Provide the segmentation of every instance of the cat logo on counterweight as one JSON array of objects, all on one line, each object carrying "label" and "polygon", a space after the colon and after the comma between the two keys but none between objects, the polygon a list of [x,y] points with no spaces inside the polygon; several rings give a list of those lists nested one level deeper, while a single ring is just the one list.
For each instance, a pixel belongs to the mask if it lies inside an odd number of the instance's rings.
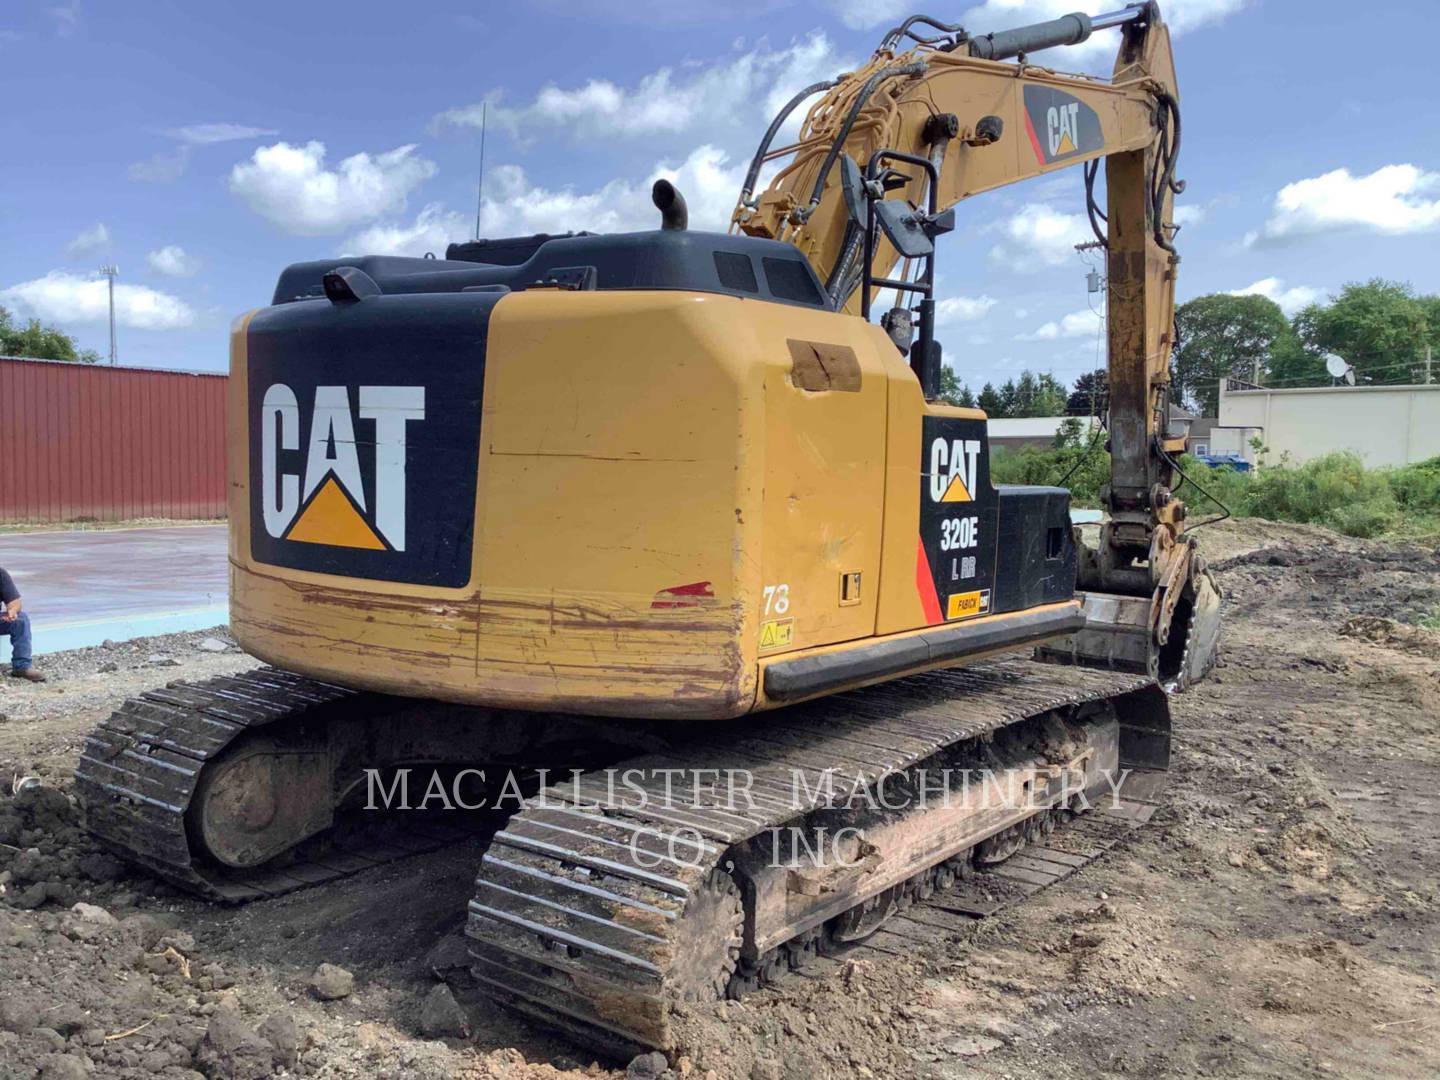
[{"label": "cat logo on counterweight", "polygon": [[[300,450],[301,406],[294,391],[284,383],[274,383],[266,390],[261,407],[261,505],[264,528],[270,537],[302,543],[378,551],[404,552],[406,545],[406,500],[407,430],[425,419],[425,388],[418,386],[359,386],[355,398],[358,408],[352,410],[351,389],[345,386],[316,386],[310,408],[309,441],[303,474],[280,472],[279,452]],[[367,500],[366,470],[373,480]],[[356,437],[358,425],[365,437]]]}]

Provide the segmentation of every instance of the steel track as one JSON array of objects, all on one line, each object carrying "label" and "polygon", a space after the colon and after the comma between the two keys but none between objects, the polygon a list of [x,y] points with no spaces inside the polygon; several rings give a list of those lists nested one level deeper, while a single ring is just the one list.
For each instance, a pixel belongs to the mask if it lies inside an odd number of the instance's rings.
[{"label": "steel track", "polygon": [[[484,853],[467,924],[477,979],[490,995],[582,1043],[620,1054],[672,1046],[671,1010],[691,974],[680,965],[696,951],[689,935],[705,932],[688,914],[740,843],[800,819],[819,804],[795,800],[795,775],[806,776],[806,791],[819,791],[822,771],[840,766],[882,772],[914,768],[941,751],[1056,709],[1133,694],[1163,694],[1145,677],[1019,660],[1005,661],[925,674],[760,716],[737,733],[735,726],[684,747],[683,760],[656,754],[623,762],[618,771],[641,770],[640,786],[653,796],[661,796],[666,769],[737,769],[754,778],[752,805],[677,789],[643,806],[632,790],[616,790],[597,779],[546,789],[513,817]],[[967,883],[951,900],[980,916],[1073,872],[1114,840],[1075,853],[1047,847]],[[944,882],[944,871],[931,866],[895,893],[902,900]],[[662,834],[678,829],[696,840],[673,859]],[[788,967],[811,945],[813,932],[789,950]],[[1099,818],[1099,829],[1083,824],[1097,842],[1115,822]],[[776,971],[773,955],[751,966],[752,971]]]},{"label": "steel track", "polygon": [[373,833],[314,846],[314,853],[292,855],[280,865],[246,873],[208,861],[194,852],[186,820],[203,770],[240,736],[260,728],[353,719],[406,705],[404,700],[350,690],[267,667],[236,675],[197,682],[177,681],[126,702],[87,737],[75,774],[76,790],[88,829],[107,846],[181,888],[218,901],[236,903],[271,897],[353,874],[378,864],[446,846],[471,834],[469,829],[416,821],[404,832],[377,838]]}]

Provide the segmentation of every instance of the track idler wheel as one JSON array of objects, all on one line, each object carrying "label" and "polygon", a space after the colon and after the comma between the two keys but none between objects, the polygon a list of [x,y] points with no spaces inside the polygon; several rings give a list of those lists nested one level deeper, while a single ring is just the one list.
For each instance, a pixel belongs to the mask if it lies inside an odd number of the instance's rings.
[{"label": "track idler wheel", "polygon": [[333,821],[329,759],[325,747],[311,748],[287,746],[267,737],[257,737],[238,743],[217,761],[206,764],[188,818],[190,832],[199,849],[224,866],[239,869],[252,869],[274,858],[308,838],[329,828]]}]

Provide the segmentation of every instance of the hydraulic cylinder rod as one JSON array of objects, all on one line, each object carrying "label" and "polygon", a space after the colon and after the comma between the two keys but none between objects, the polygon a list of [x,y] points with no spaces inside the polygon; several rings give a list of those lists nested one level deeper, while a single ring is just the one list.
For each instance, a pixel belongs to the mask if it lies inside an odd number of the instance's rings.
[{"label": "hydraulic cylinder rod", "polygon": [[980,59],[1000,60],[1057,46],[1075,45],[1086,41],[1094,30],[1106,29],[1137,20],[1145,16],[1148,4],[1136,4],[1119,11],[1092,16],[1077,12],[1044,22],[974,38],[965,43],[971,55]]}]

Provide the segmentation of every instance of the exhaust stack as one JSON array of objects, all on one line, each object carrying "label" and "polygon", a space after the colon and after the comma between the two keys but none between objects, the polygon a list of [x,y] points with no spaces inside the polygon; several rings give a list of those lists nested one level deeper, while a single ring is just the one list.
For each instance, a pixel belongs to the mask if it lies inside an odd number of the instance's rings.
[{"label": "exhaust stack", "polygon": [[652,185],[652,200],[656,208],[660,210],[662,218],[661,229],[682,231],[688,229],[688,209],[684,198],[671,182],[660,178]]}]

